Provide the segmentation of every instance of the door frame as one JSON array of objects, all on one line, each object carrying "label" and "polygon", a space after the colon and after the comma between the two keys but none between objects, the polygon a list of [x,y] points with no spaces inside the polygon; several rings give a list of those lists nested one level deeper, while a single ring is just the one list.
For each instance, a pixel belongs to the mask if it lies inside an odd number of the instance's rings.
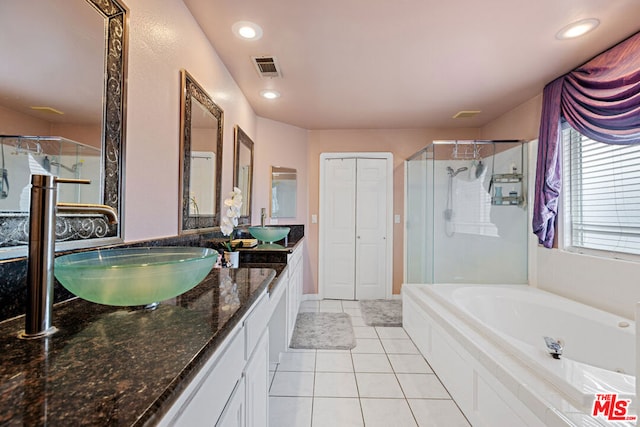
[{"label": "door frame", "polygon": [[325,160],[332,159],[350,159],[354,158],[377,159],[385,159],[387,168],[387,178],[386,182],[387,198],[387,225],[386,252],[390,255],[386,257],[385,299],[392,299],[393,283],[393,201],[394,197],[393,186],[393,154],[390,152],[329,152],[320,154],[319,210],[318,233],[319,249],[318,254],[318,295],[319,299],[324,299],[324,279],[323,275],[325,238],[324,233],[324,214],[325,186],[324,182],[325,176]]}]

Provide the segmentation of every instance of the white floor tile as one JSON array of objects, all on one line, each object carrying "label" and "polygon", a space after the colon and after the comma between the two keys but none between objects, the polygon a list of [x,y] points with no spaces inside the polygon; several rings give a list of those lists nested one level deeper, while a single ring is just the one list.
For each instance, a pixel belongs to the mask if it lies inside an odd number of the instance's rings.
[{"label": "white floor tile", "polygon": [[315,378],[314,397],[358,397],[358,390],[356,386],[355,374],[351,372],[347,373],[325,372],[317,372]]},{"label": "white floor tile", "polygon": [[379,339],[369,339],[363,338],[365,339],[356,339],[356,346],[350,351],[353,353],[383,353],[385,352]]},{"label": "white floor tile", "polygon": [[366,427],[379,427],[400,426],[404,427],[417,426],[409,406],[405,399],[366,399],[361,399],[361,405]]},{"label": "white floor tile", "polygon": [[418,354],[417,355],[411,354],[387,354],[395,373],[422,373],[424,374],[433,372],[431,368],[425,360],[422,355]]},{"label": "white floor tile", "polygon": [[318,312],[319,310],[319,308],[317,307],[300,307],[299,309],[299,313],[306,312]]},{"label": "white floor tile", "polygon": [[452,400],[440,400],[408,399],[409,404],[417,422],[420,427],[469,427],[470,425],[466,419]]},{"label": "white floor tile", "polygon": [[306,301],[302,301],[300,304],[300,308],[319,308],[320,304],[320,301],[308,300]]},{"label": "white floor tile", "polygon": [[378,339],[378,336],[374,327],[366,326],[354,326],[353,328],[355,337],[358,338],[363,338]]},{"label": "white floor tile", "polygon": [[312,423],[313,427],[355,427],[364,426],[359,399],[355,398],[314,398],[313,407]]},{"label": "white floor tile", "polygon": [[393,371],[386,354],[354,354],[352,355],[354,370],[356,372],[387,373],[393,373]]},{"label": "white floor tile", "polygon": [[402,327],[376,327],[376,332],[377,330],[378,336],[382,339],[409,339],[409,337]]},{"label": "white floor tile", "polygon": [[344,309],[358,309],[360,308],[359,301],[346,300],[342,300],[342,305]]},{"label": "white floor tile", "polygon": [[323,300],[319,301],[319,307],[321,310],[326,309],[336,309],[340,311],[342,311],[342,302],[339,300]]},{"label": "white floor tile", "polygon": [[357,384],[360,395],[360,397],[379,398],[405,398],[394,374],[374,373],[356,373]]},{"label": "white floor tile", "polygon": [[450,396],[435,374],[396,374],[406,398],[443,399],[450,399]]},{"label": "white floor tile", "polygon": [[419,351],[412,341],[408,339],[381,339],[382,344],[386,352],[390,354],[420,354]]},{"label": "white floor tile", "polygon": [[[314,349],[302,349],[292,348],[288,347],[286,352],[289,353],[295,352],[298,353],[314,353],[318,350]],[[283,354],[285,353],[280,353]]]},{"label": "white floor tile", "polygon": [[311,422],[312,406],[313,398],[309,397],[269,397],[269,427],[311,427]]},{"label": "white floor tile", "polygon": [[365,426],[370,427],[385,426],[407,426],[434,427],[470,427],[466,419],[402,327],[372,327],[365,324],[362,319],[358,301],[338,300],[302,301],[299,311],[344,312],[350,314],[357,344],[353,350],[331,350],[291,349],[281,355],[279,364],[270,364],[270,408],[269,427],[322,427]]},{"label": "white floor tile", "polygon": [[313,396],[314,380],[314,372],[281,372],[277,371],[272,383],[270,393],[271,396],[312,397]]},{"label": "white floor tile", "polygon": [[362,319],[362,317],[358,316],[351,316],[352,326],[355,327],[360,327],[367,326]]},{"label": "white floor tile", "polygon": [[280,354],[280,362],[278,366],[278,371],[297,371],[314,372],[315,366],[316,352],[287,352]]},{"label": "white floor tile", "polygon": [[348,350],[343,352],[318,352],[316,358],[316,372],[354,372],[351,354]]},{"label": "white floor tile", "polygon": [[361,317],[362,315],[360,309],[354,308],[343,308],[343,312],[349,314],[354,317]]}]

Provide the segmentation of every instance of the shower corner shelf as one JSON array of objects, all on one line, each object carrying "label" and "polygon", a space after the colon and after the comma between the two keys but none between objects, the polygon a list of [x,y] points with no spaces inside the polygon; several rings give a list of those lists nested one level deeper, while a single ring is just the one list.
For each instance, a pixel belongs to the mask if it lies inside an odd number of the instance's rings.
[{"label": "shower corner shelf", "polygon": [[497,183],[518,183],[522,182],[523,178],[523,175],[518,173],[512,173],[510,174],[496,174],[492,175],[492,179],[494,184]]},{"label": "shower corner shelf", "polygon": [[[524,202],[522,183],[523,183],[523,174],[517,173],[509,173],[505,174],[492,174],[492,186],[494,186],[494,192],[491,199],[491,204],[497,206],[522,206]],[[496,197],[495,190],[495,184],[502,184],[507,186],[511,190],[507,194],[500,197]],[[516,195],[513,195],[514,191]]]}]

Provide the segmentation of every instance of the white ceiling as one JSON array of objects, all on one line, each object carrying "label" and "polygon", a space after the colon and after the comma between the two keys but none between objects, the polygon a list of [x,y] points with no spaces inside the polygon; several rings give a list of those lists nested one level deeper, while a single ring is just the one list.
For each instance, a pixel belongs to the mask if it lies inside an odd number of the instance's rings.
[{"label": "white ceiling", "polygon": [[[184,0],[258,115],[308,129],[462,127],[481,126],[541,92],[547,82],[581,64],[602,51],[640,30],[640,0],[630,0],[268,0]],[[560,41],[554,35],[570,22],[595,17],[602,22],[595,31],[579,39]],[[252,63],[251,56],[273,55],[278,59],[283,75],[282,79],[261,79]],[[265,35],[258,41],[239,40],[231,31],[232,24],[242,20],[253,21],[262,27]],[[281,92],[281,98],[270,101],[260,98],[260,91],[267,88]],[[459,110],[482,110],[475,118],[451,119]]]}]

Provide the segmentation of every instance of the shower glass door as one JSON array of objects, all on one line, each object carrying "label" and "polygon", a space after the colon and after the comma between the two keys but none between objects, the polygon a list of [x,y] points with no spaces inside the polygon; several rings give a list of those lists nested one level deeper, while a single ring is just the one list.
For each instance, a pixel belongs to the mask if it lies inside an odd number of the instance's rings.
[{"label": "shower glass door", "polygon": [[527,280],[528,219],[526,178],[527,174],[526,144],[520,141],[505,142],[483,141],[436,141],[406,161],[406,220],[405,283],[526,284]]}]

